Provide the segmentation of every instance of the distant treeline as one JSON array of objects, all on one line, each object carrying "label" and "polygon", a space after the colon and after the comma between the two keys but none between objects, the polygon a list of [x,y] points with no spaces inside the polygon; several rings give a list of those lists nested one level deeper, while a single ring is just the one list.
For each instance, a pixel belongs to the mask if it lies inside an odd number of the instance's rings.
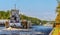
[{"label": "distant treeline", "polygon": [[10,11],[0,11],[0,19],[8,19],[10,16]]},{"label": "distant treeline", "polygon": [[[34,24],[39,25],[40,23],[45,24],[47,21],[46,20],[42,21],[40,19],[33,17],[29,17],[25,15],[20,14],[20,19],[22,20],[26,20],[30,21]],[[10,13],[12,13],[8,10],[9,11],[0,11],[0,19],[9,19],[10,17]]]}]

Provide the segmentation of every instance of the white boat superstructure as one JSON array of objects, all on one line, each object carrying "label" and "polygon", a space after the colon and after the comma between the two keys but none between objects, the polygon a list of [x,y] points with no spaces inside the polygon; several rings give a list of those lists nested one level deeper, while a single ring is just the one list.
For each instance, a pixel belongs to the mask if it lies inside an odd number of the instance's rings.
[{"label": "white boat superstructure", "polygon": [[16,9],[12,9],[11,12],[10,18],[9,25],[10,26],[22,27],[20,20],[19,12],[20,11]]}]

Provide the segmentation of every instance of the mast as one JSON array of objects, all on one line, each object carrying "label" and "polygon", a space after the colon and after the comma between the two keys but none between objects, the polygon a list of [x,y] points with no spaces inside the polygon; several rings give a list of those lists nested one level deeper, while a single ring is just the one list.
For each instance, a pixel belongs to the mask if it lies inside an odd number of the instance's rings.
[{"label": "mast", "polygon": [[16,5],[15,3],[14,8],[16,11]]}]

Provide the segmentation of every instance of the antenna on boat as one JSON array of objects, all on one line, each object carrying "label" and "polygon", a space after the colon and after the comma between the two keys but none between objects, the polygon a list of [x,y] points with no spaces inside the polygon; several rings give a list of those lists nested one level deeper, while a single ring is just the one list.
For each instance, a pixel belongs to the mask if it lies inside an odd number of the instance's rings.
[{"label": "antenna on boat", "polygon": [[14,4],[14,8],[16,11],[16,4]]}]

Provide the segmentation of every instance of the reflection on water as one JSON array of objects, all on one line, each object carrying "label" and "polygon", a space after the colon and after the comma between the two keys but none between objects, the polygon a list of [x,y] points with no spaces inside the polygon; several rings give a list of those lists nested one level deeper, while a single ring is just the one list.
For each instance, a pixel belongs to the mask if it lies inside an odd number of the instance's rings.
[{"label": "reflection on water", "polygon": [[[49,27],[41,26],[34,26],[33,25],[32,30],[35,30],[33,31],[16,31],[18,30],[14,31],[8,31],[10,30],[6,31],[8,30],[3,30],[2,29],[5,29],[5,27],[0,27],[0,30],[3,32],[0,31],[0,34],[1,33],[5,32],[3,33],[8,33],[6,34],[9,35],[7,34],[14,35],[20,35],[18,34],[23,35],[21,34],[25,35],[29,35],[28,34],[32,35],[32,34],[34,31],[39,32],[45,33],[43,34],[37,34],[40,35],[47,35],[51,32],[52,28],[53,27]],[[7,35],[5,34],[3,34],[5,35]]]}]

